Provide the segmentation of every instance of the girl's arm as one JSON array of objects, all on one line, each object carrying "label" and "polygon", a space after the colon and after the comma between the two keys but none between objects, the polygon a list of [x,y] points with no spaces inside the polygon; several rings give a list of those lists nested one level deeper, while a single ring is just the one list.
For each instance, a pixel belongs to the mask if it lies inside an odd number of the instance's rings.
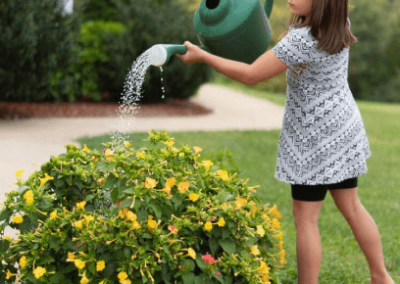
[{"label": "girl's arm", "polygon": [[230,78],[246,85],[253,85],[261,81],[267,80],[287,70],[288,66],[274,55],[274,53],[270,50],[266,52],[262,55],[251,65],[237,61],[227,59],[214,55],[202,50],[198,46],[194,45],[189,42],[185,42],[184,45],[188,48],[188,52],[184,55],[176,55],[186,64],[196,63],[199,62],[203,62],[212,67],[219,72]]}]

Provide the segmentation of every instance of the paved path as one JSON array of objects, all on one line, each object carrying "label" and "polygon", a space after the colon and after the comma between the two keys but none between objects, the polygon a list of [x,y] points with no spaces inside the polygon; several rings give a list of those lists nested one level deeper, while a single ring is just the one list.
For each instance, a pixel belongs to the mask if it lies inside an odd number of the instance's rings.
[{"label": "paved path", "polygon": [[[66,152],[65,145],[72,143],[79,145],[74,139],[83,136],[93,136],[118,131],[118,117],[108,117],[104,118],[57,118],[53,119],[43,118],[27,119],[11,121],[0,120],[0,150],[1,154],[0,163],[0,205],[6,200],[5,193],[17,189],[15,172],[22,169],[26,171],[22,177],[26,180],[34,172],[40,169],[40,165],[48,161],[52,155],[57,156]],[[152,129],[159,130],[164,129],[169,132],[178,131],[190,131],[205,130],[209,131],[232,130],[248,130],[253,129],[268,130],[281,128],[284,111],[282,107],[259,98],[255,98],[220,86],[205,84],[200,89],[198,95],[191,98],[192,101],[213,110],[213,113],[205,115],[188,117],[161,117],[135,118],[127,130],[134,132],[146,132]],[[12,236],[14,232],[8,227],[5,233]]]}]

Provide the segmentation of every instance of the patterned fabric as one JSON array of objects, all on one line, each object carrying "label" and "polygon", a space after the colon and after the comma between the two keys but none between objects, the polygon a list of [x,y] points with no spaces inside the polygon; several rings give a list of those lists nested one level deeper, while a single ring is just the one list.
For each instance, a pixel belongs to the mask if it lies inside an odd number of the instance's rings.
[{"label": "patterned fabric", "polygon": [[272,50],[276,56],[286,64],[289,68],[286,73],[287,83],[287,95],[283,125],[280,136],[275,177],[279,180],[293,184],[304,184],[309,185],[337,183],[366,173],[367,169],[366,159],[371,155],[370,147],[361,115],[348,85],[348,73],[349,49],[345,48],[339,53],[331,55],[322,50],[316,50],[317,43],[308,26],[296,29],[290,28],[288,34],[278,42]]}]

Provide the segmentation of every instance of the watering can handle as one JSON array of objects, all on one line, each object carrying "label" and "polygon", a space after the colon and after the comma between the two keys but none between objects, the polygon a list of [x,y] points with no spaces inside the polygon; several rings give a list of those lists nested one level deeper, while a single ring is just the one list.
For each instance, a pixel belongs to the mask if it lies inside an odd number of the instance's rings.
[{"label": "watering can handle", "polygon": [[265,2],[264,9],[267,17],[269,20],[272,10],[273,6],[273,2],[275,1],[271,0],[265,0]]}]

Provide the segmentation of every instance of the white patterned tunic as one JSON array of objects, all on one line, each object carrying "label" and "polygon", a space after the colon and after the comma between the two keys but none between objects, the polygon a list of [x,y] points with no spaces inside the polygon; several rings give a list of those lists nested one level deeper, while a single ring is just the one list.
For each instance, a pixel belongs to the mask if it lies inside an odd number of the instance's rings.
[{"label": "white patterned tunic", "polygon": [[290,67],[286,72],[287,82],[287,94],[283,124],[280,136],[275,177],[280,180],[292,184],[304,184],[309,185],[337,183],[366,173],[367,169],[366,159],[371,155],[370,147],[361,115],[348,84],[349,48],[344,48],[339,54],[331,55],[321,50],[316,49],[318,43],[313,36],[308,26],[295,29],[290,27],[287,35],[278,42],[272,50],[276,56]]}]

